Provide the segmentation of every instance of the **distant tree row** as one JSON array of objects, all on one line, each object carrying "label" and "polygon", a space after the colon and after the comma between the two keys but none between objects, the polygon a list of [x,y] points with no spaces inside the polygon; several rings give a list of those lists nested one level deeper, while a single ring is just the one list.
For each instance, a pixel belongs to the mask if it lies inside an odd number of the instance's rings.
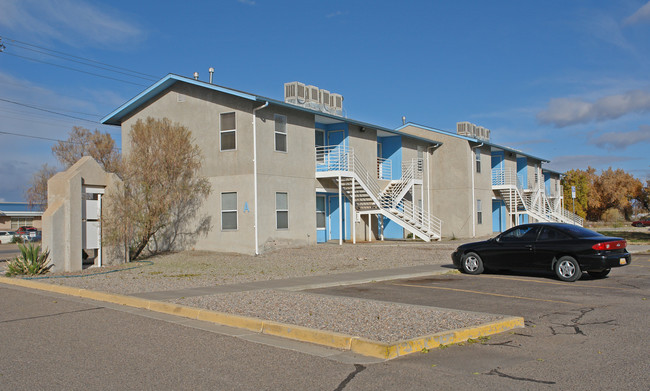
[{"label": "distant tree row", "polygon": [[594,168],[589,167],[585,170],[576,169],[568,171],[562,181],[566,209],[572,210],[572,200],[571,187],[576,186],[575,212],[582,217],[592,221],[607,220],[615,220],[619,215],[629,221],[633,215],[650,211],[650,180],[646,180],[645,184],[640,180],[621,169],[613,170],[611,167],[602,171],[599,176]]}]

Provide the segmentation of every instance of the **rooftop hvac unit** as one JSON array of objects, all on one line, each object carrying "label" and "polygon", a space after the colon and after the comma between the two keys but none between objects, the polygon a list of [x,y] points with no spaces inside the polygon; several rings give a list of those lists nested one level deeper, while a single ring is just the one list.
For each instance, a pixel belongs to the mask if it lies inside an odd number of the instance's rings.
[{"label": "rooftop hvac unit", "polygon": [[335,114],[341,116],[342,114],[342,107],[343,99],[342,95],[334,93],[330,93],[330,105],[332,108]]},{"label": "rooftop hvac unit", "polygon": [[483,139],[484,137],[485,128],[481,126],[476,126],[475,129],[475,135],[474,133],[475,138]]},{"label": "rooftop hvac unit", "polygon": [[306,86],[306,102],[305,106],[312,109],[316,110],[320,110],[320,96],[318,87],[310,85]]},{"label": "rooftop hvac unit", "polygon": [[297,82],[284,83],[285,91],[285,102],[295,104],[304,104],[306,100],[306,91],[305,84]]},{"label": "rooftop hvac unit", "polygon": [[474,131],[475,125],[469,122],[464,121],[466,122],[458,122],[457,125],[457,134],[463,136],[474,137]]},{"label": "rooftop hvac unit", "polygon": [[328,90],[320,89],[319,94],[320,92],[320,102],[322,109],[322,111],[329,112],[331,111],[330,93]]}]

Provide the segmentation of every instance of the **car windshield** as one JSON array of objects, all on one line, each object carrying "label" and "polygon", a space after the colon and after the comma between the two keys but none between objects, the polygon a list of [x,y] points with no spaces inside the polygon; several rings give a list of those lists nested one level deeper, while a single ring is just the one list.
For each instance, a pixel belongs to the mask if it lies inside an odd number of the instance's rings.
[{"label": "car windshield", "polygon": [[565,225],[563,226],[562,227],[562,231],[563,230],[578,238],[590,237],[605,236],[601,234],[591,230],[579,226]]}]

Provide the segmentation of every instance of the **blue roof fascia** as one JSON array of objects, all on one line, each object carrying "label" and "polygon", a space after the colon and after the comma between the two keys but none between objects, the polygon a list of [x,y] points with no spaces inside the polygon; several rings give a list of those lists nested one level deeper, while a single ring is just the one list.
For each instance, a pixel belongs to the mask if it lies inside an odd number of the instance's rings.
[{"label": "blue roof fascia", "polygon": [[169,74],[121,106],[100,120],[101,124],[114,125],[120,125],[123,118],[148,101],[178,81],[195,85],[215,90],[255,101],[257,97],[253,95],[212,84],[172,74]]},{"label": "blue roof fascia", "polygon": [[409,126],[413,126],[427,130],[437,133],[462,139],[472,142],[477,143],[481,143],[510,152],[518,154],[538,160],[541,162],[550,162],[550,160],[538,157],[509,147],[470,137],[460,135],[446,131],[414,123],[409,122],[403,125],[396,129],[399,130]]},{"label": "blue roof fascia", "polygon": [[560,176],[565,176],[567,175],[563,172],[561,172],[554,170],[546,168],[542,168],[543,173],[544,172],[547,172],[555,174],[558,174]]},{"label": "blue roof fascia", "polygon": [[40,207],[43,205],[37,204],[32,207],[30,207],[29,203],[23,202],[0,202],[0,214],[13,215],[19,213],[42,214]]}]

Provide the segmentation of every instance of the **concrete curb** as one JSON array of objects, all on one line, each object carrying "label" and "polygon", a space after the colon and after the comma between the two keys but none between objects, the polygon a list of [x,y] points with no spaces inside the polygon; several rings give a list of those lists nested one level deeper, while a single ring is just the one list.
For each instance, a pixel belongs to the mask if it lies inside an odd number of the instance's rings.
[{"label": "concrete curb", "polygon": [[469,339],[500,333],[511,329],[524,327],[524,319],[520,317],[509,317],[477,326],[447,331],[390,344],[374,341],[359,337],[344,334],[237,315],[179,305],[170,303],[127,296],[45,283],[17,278],[0,277],[0,283],[80,297],[184,317],[244,329],[255,332],[350,351],[361,355],[384,359],[390,359],[445,345],[463,342]]}]

